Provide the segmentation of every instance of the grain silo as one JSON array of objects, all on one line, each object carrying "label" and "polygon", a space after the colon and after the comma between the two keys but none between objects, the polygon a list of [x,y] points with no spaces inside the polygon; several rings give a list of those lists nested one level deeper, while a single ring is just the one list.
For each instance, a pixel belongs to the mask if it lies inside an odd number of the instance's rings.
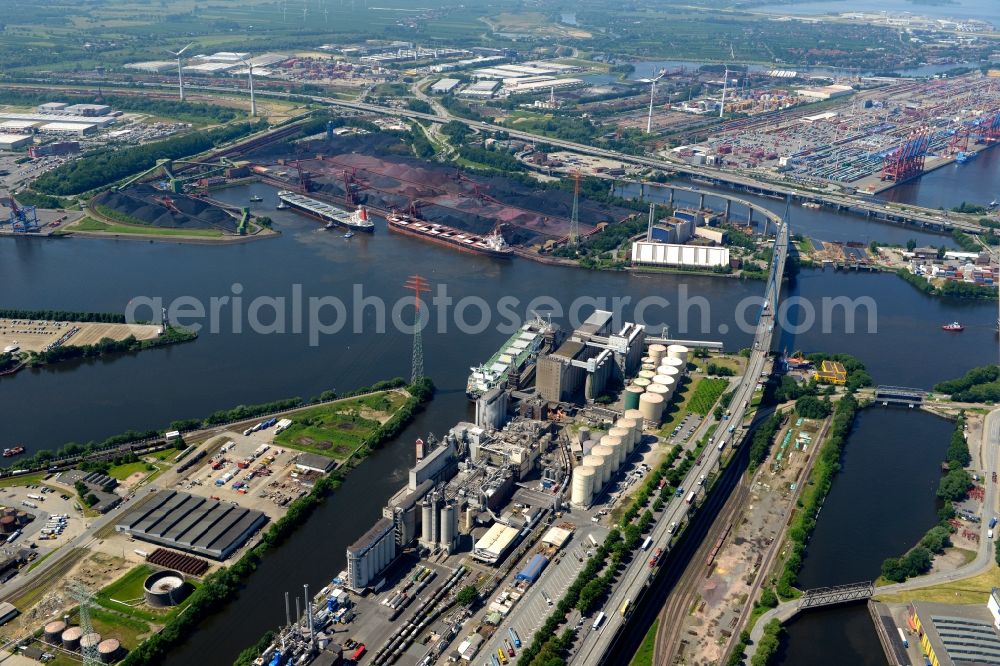
[{"label": "grain silo", "polygon": [[110,638],[100,642],[97,647],[98,656],[103,664],[111,664],[120,660],[122,650],[120,642],[116,639]]},{"label": "grain silo", "polygon": [[633,386],[640,388],[645,391],[648,386],[652,383],[649,379],[638,377],[633,382]]},{"label": "grain silo", "polygon": [[667,357],[680,359],[686,363],[688,359],[690,351],[685,345],[674,344],[667,347]]},{"label": "grain silo", "polygon": [[607,483],[611,476],[617,471],[616,460],[616,452],[609,447],[598,444],[592,448],[591,455],[600,457],[604,459],[602,483]]},{"label": "grain silo", "polygon": [[685,370],[683,368],[676,365],[671,365],[663,364],[657,370],[659,376],[665,375],[673,377],[678,380]]},{"label": "grain silo", "polygon": [[679,358],[666,358],[660,365],[659,373],[662,374],[664,366],[671,367],[676,367],[681,374],[683,374],[686,368],[686,361]]},{"label": "grain silo", "polygon": [[594,484],[597,472],[593,467],[585,466],[578,466],[573,469],[573,475],[571,489],[571,503],[579,507],[586,507],[590,505],[594,492]]},{"label": "grain silo", "polygon": [[77,626],[73,626],[66,629],[61,635],[61,641],[62,645],[66,650],[75,651],[79,649],[81,638],[83,634],[81,628]]},{"label": "grain silo", "polygon": [[660,394],[646,392],[640,398],[640,410],[643,414],[645,420],[654,424],[658,425],[661,419],[664,406],[664,399]]},{"label": "grain silo", "polygon": [[639,397],[645,391],[642,387],[632,384],[625,389],[624,402],[625,409],[638,409]]},{"label": "grain silo", "polygon": [[656,364],[660,364],[666,355],[667,349],[664,345],[658,344],[653,344],[649,346],[648,351],[649,356],[653,358]]},{"label": "grain silo", "polygon": [[[642,418],[640,413],[640,418],[621,418],[616,423],[617,427],[625,428],[629,430],[631,434],[630,440],[631,440],[629,454],[640,443],[642,434],[641,431]],[[637,412],[639,410],[627,410]]]},{"label": "grain silo", "polygon": [[454,504],[450,502],[443,506],[440,512],[440,547],[450,554],[454,548],[457,536],[457,513]]},{"label": "grain silo", "polygon": [[617,437],[621,439],[625,447],[624,452],[623,463],[628,456],[634,448],[633,435],[630,429],[621,427],[617,424],[608,430],[609,436]]},{"label": "grain silo", "polygon": [[45,642],[55,645],[60,643],[63,632],[65,632],[67,628],[67,622],[60,620],[54,620],[44,624],[43,635]]},{"label": "grain silo", "polygon": [[606,466],[607,462],[603,457],[592,454],[582,457],[581,464],[584,466],[589,467],[595,471],[592,490],[593,495],[597,494],[603,486],[611,474],[606,473]]},{"label": "grain silo", "polygon": [[671,389],[666,386],[658,384],[654,384],[649,387],[647,393],[659,394],[663,398],[664,406],[668,403],[671,397]]},{"label": "grain silo", "polygon": [[620,469],[626,456],[626,445],[622,438],[610,435],[606,435],[601,438],[600,445],[610,448],[613,452],[615,463],[615,470]]},{"label": "grain silo", "polygon": [[640,366],[640,371],[655,371],[657,365],[654,363],[645,363]]},{"label": "grain silo", "polygon": [[640,378],[651,380],[657,374],[653,368],[648,370],[642,370],[636,375]]},{"label": "grain silo", "polygon": [[645,365],[648,364],[657,364],[658,360],[652,356],[647,355],[641,358],[641,364]]},{"label": "grain silo", "polygon": [[92,632],[83,635],[79,640],[79,644],[81,651],[93,648],[95,651],[103,639],[100,634],[96,632]]}]

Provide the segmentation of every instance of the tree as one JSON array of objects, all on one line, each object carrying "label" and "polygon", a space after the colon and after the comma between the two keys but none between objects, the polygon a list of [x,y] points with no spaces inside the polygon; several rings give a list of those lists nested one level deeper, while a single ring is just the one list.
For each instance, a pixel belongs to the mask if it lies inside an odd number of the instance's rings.
[{"label": "tree", "polygon": [[458,592],[456,596],[456,601],[463,606],[471,606],[478,598],[478,591],[474,585],[467,585]]},{"label": "tree", "polygon": [[906,246],[907,251],[911,251],[910,252],[914,251],[917,246],[917,244],[916,240],[911,238],[907,241]]},{"label": "tree", "polygon": [[947,251],[946,247],[942,245],[937,250],[937,258],[940,259],[944,259]]},{"label": "tree", "polygon": [[950,470],[941,480],[937,492],[938,497],[944,500],[957,501],[964,499],[968,491],[973,485],[969,474],[965,469],[958,468]]},{"label": "tree", "polygon": [[833,411],[833,407],[829,401],[825,399],[821,399],[811,395],[804,395],[796,400],[795,409],[798,414],[803,417],[813,419],[823,419],[830,415]]}]

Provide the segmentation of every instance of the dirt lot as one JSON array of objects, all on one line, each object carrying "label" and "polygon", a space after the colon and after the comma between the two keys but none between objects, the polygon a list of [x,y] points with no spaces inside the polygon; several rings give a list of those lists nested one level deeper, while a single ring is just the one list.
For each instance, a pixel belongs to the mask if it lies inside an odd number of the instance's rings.
[{"label": "dirt lot", "polygon": [[159,333],[159,327],[154,325],[138,325],[80,322],[64,322],[33,320],[23,320],[0,318],[0,350],[9,346],[17,346],[23,351],[43,351],[55,342],[66,336],[63,345],[72,346],[92,345],[104,338],[122,340],[133,334],[139,340],[155,339]]}]

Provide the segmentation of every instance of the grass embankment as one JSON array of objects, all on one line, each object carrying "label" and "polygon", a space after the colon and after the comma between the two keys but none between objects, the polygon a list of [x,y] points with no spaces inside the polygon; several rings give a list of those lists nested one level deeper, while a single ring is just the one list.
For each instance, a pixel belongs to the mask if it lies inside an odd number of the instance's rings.
[{"label": "grass embankment", "polygon": [[[140,666],[160,662],[175,645],[184,641],[187,636],[201,625],[207,617],[224,607],[242,588],[246,579],[257,567],[269,550],[281,544],[342,483],[347,471],[346,467],[341,467],[318,481],[310,493],[292,503],[284,516],[272,524],[262,536],[260,542],[230,566],[221,568],[205,577],[201,586],[189,597],[186,612],[172,616],[164,627],[130,652],[122,662],[123,666]],[[393,415],[389,420],[379,426],[370,438],[369,446],[375,447],[399,433],[403,427],[432,396],[434,388],[430,380],[424,379],[406,388],[411,397]]]},{"label": "grass embankment", "polygon": [[650,628],[632,659],[629,666],[652,666],[655,652],[655,644],[659,621],[659,618],[655,618]]},{"label": "grass embankment", "polygon": [[399,409],[406,403],[410,395],[400,390],[394,389],[310,408],[296,414],[293,425],[275,437],[274,444],[344,460],[349,457],[361,446]]},{"label": "grass embankment", "polygon": [[913,601],[925,601],[958,604],[985,604],[990,595],[990,591],[995,587],[1000,587],[1000,568],[994,564],[988,571],[973,577],[955,581],[942,583],[910,591],[888,594],[876,594],[876,599],[885,603],[905,603]]},{"label": "grass embankment", "polygon": [[111,234],[160,236],[184,236],[217,237],[224,236],[223,232],[217,229],[185,229],[165,228],[137,225],[128,225],[120,223],[113,224],[86,217],[77,222],[66,227],[65,231],[95,232]]},{"label": "grass embankment", "polygon": [[0,480],[0,488],[13,487],[21,487],[38,484],[47,476],[47,472],[39,472],[22,476],[4,478]]}]

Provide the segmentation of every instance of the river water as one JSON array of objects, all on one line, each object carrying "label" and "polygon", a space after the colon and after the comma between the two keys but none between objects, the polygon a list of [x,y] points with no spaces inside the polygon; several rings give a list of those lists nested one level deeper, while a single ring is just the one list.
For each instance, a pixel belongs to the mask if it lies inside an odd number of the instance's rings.
[{"label": "river water", "polygon": [[[521,260],[503,262],[462,254],[387,232],[381,219],[375,235],[344,239],[291,212],[271,210],[277,201],[272,188],[257,184],[220,193],[219,197],[243,205],[254,192],[266,197],[261,206],[283,232],[277,239],[230,246],[209,246],[88,239],[5,239],[0,245],[0,275],[6,307],[122,311],[131,300],[147,296],[207,299],[239,294],[247,304],[254,296],[290,297],[298,284],[304,296],[337,296],[351,307],[354,285],[389,302],[404,295],[403,282],[418,271],[434,285],[445,285],[453,299],[478,295],[493,305],[505,297],[518,300],[515,309],[523,313],[533,297],[547,296],[566,307],[577,297],[633,299],[621,309],[630,318],[638,298],[666,297],[672,305],[648,307],[643,318],[655,331],[666,323],[674,336],[720,339],[732,350],[747,345],[752,335],[738,331],[736,309],[741,300],[762,293],[762,283],[686,275],[643,276],[564,269]],[[163,428],[173,419],[203,415],[217,409],[295,395],[309,397],[329,388],[347,390],[387,377],[409,375],[411,338],[405,331],[376,331],[374,306],[370,306],[342,332],[322,336],[314,347],[306,333],[266,334],[234,331],[227,308],[217,334],[204,331],[196,342],[147,352],[22,373],[0,381],[0,402],[9,416],[0,432],[0,447],[22,442],[31,451],[75,441],[96,440],[128,429]],[[377,518],[388,495],[398,487],[412,458],[410,442],[431,430],[439,434],[472,414],[463,393],[469,365],[486,359],[509,334],[492,326],[476,334],[461,333],[452,322],[443,333],[429,327],[423,336],[427,371],[440,390],[426,411],[399,438],[361,464],[333,497],[250,577],[238,602],[207,622],[171,657],[170,664],[229,663],[241,649],[283,620],[283,592],[299,590],[302,583],[323,584],[344,567],[343,548]],[[819,327],[781,337],[781,348],[846,351],[864,358],[877,381],[925,387],[965,370],[952,360],[960,353],[965,367],[994,359],[993,306],[931,300],[892,275],[848,275],[806,270],[788,286],[788,294],[819,303],[825,296],[870,297],[878,304],[878,333],[843,334],[843,315],[832,315],[827,333]],[[915,231],[803,208],[793,215],[793,227],[821,237],[867,237],[884,242]],[[700,309],[689,309],[693,321],[682,331],[683,290],[706,299],[711,311],[703,323]],[[939,324],[958,318],[970,327],[959,337],[942,335]],[[466,321],[478,321],[477,310],[468,308]],[[593,305],[583,302],[579,313],[585,316]],[[360,333],[350,330],[357,321],[364,324]],[[441,308],[430,307],[435,320]]]}]

